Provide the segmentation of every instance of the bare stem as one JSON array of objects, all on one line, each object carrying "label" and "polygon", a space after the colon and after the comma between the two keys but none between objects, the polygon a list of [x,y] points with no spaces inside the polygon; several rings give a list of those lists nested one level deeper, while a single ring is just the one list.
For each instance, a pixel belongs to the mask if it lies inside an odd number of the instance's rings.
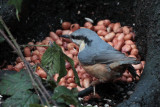
[{"label": "bare stem", "polygon": [[[18,44],[14,38],[6,25],[1,17],[0,16],[0,21],[1,23],[4,27],[10,38],[10,39],[8,38],[2,30],[0,30],[0,32],[2,35],[7,41],[10,45],[17,53],[21,58],[23,61],[27,69],[27,71],[31,79],[32,83],[33,86],[35,90],[37,89],[39,90],[41,94],[44,98],[45,99],[48,106],[50,106],[49,102],[47,98],[48,97],[52,102],[53,104],[57,106],[56,102],[55,101],[51,99],[51,97],[41,82],[35,75],[33,72],[33,70],[31,66],[25,59],[22,53]],[[42,101],[42,100],[40,97],[41,101]],[[35,87],[36,86],[38,87]],[[46,96],[47,94],[47,97]]]},{"label": "bare stem", "polygon": [[[0,28],[0,32],[5,39],[10,45],[17,53],[20,57],[20,53],[19,55],[18,50],[9,39],[1,29]],[[27,69],[28,72],[30,76],[32,83],[33,86],[35,90],[37,90],[37,88],[35,85],[35,82],[32,76],[31,75],[29,70]],[[24,63],[27,68],[26,62],[25,64],[25,60],[24,62]],[[39,96],[40,101],[44,101],[40,98]],[[38,94],[37,91],[36,92],[38,96],[39,92]],[[45,102],[40,102],[43,104]],[[23,59],[22,58],[22,60],[23,60]]]},{"label": "bare stem", "polygon": [[49,47],[49,45],[20,45],[20,47],[29,47],[33,46],[40,47]]}]

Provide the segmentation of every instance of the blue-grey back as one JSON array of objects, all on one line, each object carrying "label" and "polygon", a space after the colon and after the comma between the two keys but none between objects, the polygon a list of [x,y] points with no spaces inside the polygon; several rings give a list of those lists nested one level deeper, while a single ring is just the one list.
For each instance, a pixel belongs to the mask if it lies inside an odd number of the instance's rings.
[{"label": "blue-grey back", "polygon": [[91,43],[87,45],[86,45],[85,49],[81,51],[78,55],[78,57],[81,63],[85,64],[89,64],[90,66],[90,64],[101,63],[110,63],[110,62],[122,60],[127,58],[124,54],[116,50],[110,45],[103,40],[95,33],[90,33],[93,34],[89,36],[91,41]]}]

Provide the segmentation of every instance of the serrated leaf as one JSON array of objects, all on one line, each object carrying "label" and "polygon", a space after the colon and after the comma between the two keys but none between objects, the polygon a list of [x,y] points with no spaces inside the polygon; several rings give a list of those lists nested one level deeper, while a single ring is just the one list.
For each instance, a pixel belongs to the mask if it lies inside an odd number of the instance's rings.
[{"label": "serrated leaf", "polygon": [[78,75],[76,69],[75,69],[73,60],[71,58],[64,54],[66,60],[70,63],[73,70],[74,75],[75,77],[74,78],[76,83],[80,86],[80,83]]},{"label": "serrated leaf", "polygon": [[61,75],[65,74],[61,72],[63,70],[61,66],[63,66],[60,64],[64,62],[62,61],[61,63],[61,48],[57,45],[56,45],[55,41],[46,51],[43,55],[42,57],[42,61],[41,62],[43,67],[47,69],[48,71],[49,76],[47,76],[47,80],[49,80],[52,75],[53,75],[60,72],[63,74]]},{"label": "serrated leaf", "polygon": [[11,97],[5,100],[3,104],[2,102],[2,106],[5,107],[29,107],[30,104],[37,103],[39,102],[38,97],[37,95],[30,91],[19,91],[17,92]]},{"label": "serrated leaf", "polygon": [[25,71],[26,70],[22,71],[16,73],[12,75],[9,74],[1,75],[0,87],[1,85],[0,89],[0,93],[3,95],[12,95],[17,92],[20,91],[24,91],[29,89],[33,89],[32,83],[29,76]]},{"label": "serrated leaf", "polygon": [[57,72],[54,70],[53,62],[54,64],[54,56],[53,58],[54,54],[54,49],[52,47],[48,47],[48,48],[45,52],[42,57],[41,63],[43,68],[47,69],[49,76],[47,76],[47,81],[48,79],[49,81],[52,76],[53,75]]},{"label": "serrated leaf", "polygon": [[53,46],[56,50],[57,51],[58,51],[59,56],[60,54],[59,58],[59,62],[58,60],[59,66],[59,71],[58,69],[59,73],[58,71],[59,75],[57,83],[58,82],[59,82],[61,78],[65,76],[67,73],[65,66],[65,61],[62,49],[61,49],[54,41]]},{"label": "serrated leaf", "polygon": [[61,67],[60,66],[59,76],[57,82],[59,82],[61,78],[65,76],[67,73],[65,66],[65,62],[63,52],[61,51],[60,59],[60,63]]},{"label": "serrated leaf", "polygon": [[[55,75],[53,74],[58,73],[59,75],[57,83],[58,82],[59,82],[61,78],[65,76],[67,73],[65,66],[65,60],[66,60],[71,64],[75,77],[75,81],[80,87],[80,83],[78,75],[74,67],[74,63],[73,60],[63,53],[62,49],[61,49],[54,41],[52,45],[51,43],[51,45],[46,51],[42,57],[42,61],[41,62],[43,67],[47,69],[50,76]],[[48,81],[51,78],[47,76]],[[46,66],[48,66],[48,70],[47,68]]]},{"label": "serrated leaf", "polygon": [[53,59],[52,55],[54,55],[52,53],[53,51],[52,47],[48,47],[48,48],[45,52],[42,57],[41,63],[43,67],[47,66],[50,62],[51,64],[51,62]]},{"label": "serrated leaf", "polygon": [[61,67],[60,62],[60,53],[59,52],[55,52],[55,54],[53,56],[54,60],[53,61],[53,70],[55,73],[59,73],[60,69],[60,65]]},{"label": "serrated leaf", "polygon": [[12,75],[18,73],[15,71],[4,70],[0,70],[0,82],[4,76],[5,75]]},{"label": "serrated leaf", "polygon": [[77,107],[79,106],[79,103],[77,97],[78,99],[78,91],[75,89],[70,90],[63,86],[59,86],[55,88],[54,92],[54,96],[52,98],[56,100],[57,101],[58,99],[58,102],[67,104],[68,105],[72,104],[76,106]]}]

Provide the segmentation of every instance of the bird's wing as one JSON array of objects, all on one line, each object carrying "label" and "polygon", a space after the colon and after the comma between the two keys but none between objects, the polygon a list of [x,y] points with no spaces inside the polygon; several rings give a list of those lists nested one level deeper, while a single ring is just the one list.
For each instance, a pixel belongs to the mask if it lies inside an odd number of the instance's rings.
[{"label": "bird's wing", "polygon": [[135,79],[137,75],[139,77],[136,73],[135,70],[131,64],[139,64],[140,62],[141,61],[137,61],[136,58],[130,57],[125,56],[124,54],[116,50],[108,50],[106,51],[97,52],[96,55],[92,58],[92,62],[93,60],[94,64],[101,63],[105,64],[109,64],[109,68],[113,69],[121,65],[128,65],[128,69],[131,74],[132,74]]},{"label": "bird's wing", "polygon": [[124,54],[116,50],[108,50],[106,51],[102,51],[96,52],[96,54],[92,59],[92,60],[95,64],[98,63],[110,64],[111,63],[116,62],[119,61],[117,62],[121,61],[125,61],[125,62],[130,60],[131,61],[135,61],[136,59],[137,58],[129,57],[125,56]]}]

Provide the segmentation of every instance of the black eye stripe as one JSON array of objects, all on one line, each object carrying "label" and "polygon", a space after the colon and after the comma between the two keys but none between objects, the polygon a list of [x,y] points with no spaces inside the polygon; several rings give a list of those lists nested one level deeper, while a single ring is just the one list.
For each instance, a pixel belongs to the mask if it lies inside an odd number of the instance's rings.
[{"label": "black eye stripe", "polygon": [[71,35],[70,34],[71,38],[79,40],[85,40],[83,41],[89,45],[92,41],[93,40],[90,40],[86,37],[82,36],[84,35],[73,36],[75,35]]},{"label": "black eye stripe", "polygon": [[87,38],[81,35],[77,36],[71,35],[70,34],[71,38],[76,39],[83,40],[87,39]]}]

